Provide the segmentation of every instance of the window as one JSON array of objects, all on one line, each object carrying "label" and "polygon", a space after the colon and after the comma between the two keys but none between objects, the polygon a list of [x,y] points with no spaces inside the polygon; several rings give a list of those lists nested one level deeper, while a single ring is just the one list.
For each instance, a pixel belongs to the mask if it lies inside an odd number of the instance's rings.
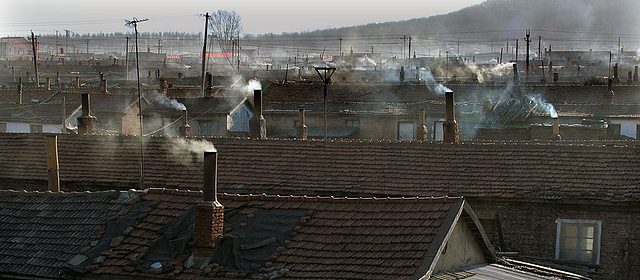
[{"label": "window", "polygon": [[556,259],[581,262],[595,264],[599,264],[600,254],[601,221],[589,220],[580,220],[556,219],[557,226]]},{"label": "window", "polygon": [[416,127],[413,122],[399,122],[398,125],[398,135],[397,140],[414,140],[414,135]]},{"label": "window", "polygon": [[609,135],[620,135],[621,133],[621,124],[619,124],[609,123],[609,125],[607,131]]},{"label": "window", "polygon": [[31,133],[42,133],[43,131],[43,125],[30,125],[30,129]]},{"label": "window", "polygon": [[7,124],[5,123],[0,123],[0,133],[8,132],[7,131]]},{"label": "window", "polygon": [[360,125],[359,120],[346,120],[346,127],[359,127]]}]

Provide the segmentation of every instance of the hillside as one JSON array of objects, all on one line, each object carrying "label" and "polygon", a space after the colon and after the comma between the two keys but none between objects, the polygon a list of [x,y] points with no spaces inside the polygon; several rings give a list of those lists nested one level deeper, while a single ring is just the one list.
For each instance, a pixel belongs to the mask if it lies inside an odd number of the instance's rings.
[{"label": "hillside", "polygon": [[597,0],[488,0],[480,4],[468,7],[452,13],[423,18],[419,18],[396,22],[378,23],[356,26],[314,31],[315,32],[286,34],[280,36],[266,35],[261,37],[288,39],[310,39],[317,38],[321,40],[328,38],[358,38],[383,39],[387,36],[393,36],[396,40],[398,36],[409,35],[427,40],[455,40],[459,38],[464,40],[481,39],[476,43],[491,44],[490,40],[496,40],[522,38],[526,29],[531,29],[534,37],[541,36],[554,40],[573,41],[578,44],[582,40],[591,43],[617,43],[619,36],[631,47],[639,48],[640,41],[640,0],[619,0],[613,1]]}]

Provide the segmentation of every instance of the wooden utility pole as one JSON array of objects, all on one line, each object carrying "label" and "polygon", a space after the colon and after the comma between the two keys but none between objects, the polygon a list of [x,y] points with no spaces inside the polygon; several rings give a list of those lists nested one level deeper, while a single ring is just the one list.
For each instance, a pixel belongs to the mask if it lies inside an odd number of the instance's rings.
[{"label": "wooden utility pole", "polygon": [[39,76],[37,64],[37,40],[32,30],[31,33],[31,41],[32,45],[33,57],[34,66],[36,83],[36,87],[38,87],[40,86],[39,81]]},{"label": "wooden utility pole", "polygon": [[129,43],[130,37],[126,36],[128,37],[125,37],[126,41],[125,52],[125,80],[129,81],[128,76],[128,71],[129,53]]},{"label": "wooden utility pole", "polygon": [[525,39],[526,43],[526,58],[525,69],[526,67],[525,76],[525,80],[528,84],[529,80],[529,55],[531,38],[530,37],[530,30],[526,30],[526,35],[524,39]]},{"label": "wooden utility pole", "polygon": [[201,94],[204,98],[205,94],[205,78],[206,58],[207,55],[206,50],[206,46],[208,38],[208,30],[209,20],[210,16],[208,12],[205,15],[205,24],[204,39],[202,55],[202,62],[201,79],[202,77],[201,86]]}]

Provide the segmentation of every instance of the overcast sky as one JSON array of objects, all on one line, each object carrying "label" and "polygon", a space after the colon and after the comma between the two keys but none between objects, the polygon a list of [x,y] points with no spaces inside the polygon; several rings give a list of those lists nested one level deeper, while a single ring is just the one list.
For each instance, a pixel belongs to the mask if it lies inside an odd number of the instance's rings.
[{"label": "overcast sky", "polygon": [[94,1],[89,0],[0,0],[0,37],[9,36],[27,36],[32,29],[37,34],[55,34],[57,29],[61,34],[66,29],[76,33],[121,32],[130,31],[124,25],[124,19],[138,18],[150,20],[139,25],[139,32],[183,31],[188,32],[202,32],[204,27],[202,14],[219,10],[235,11],[241,16],[244,33],[254,34],[311,31],[320,29],[404,20],[452,12],[468,6],[480,3],[484,0],[400,0],[392,1],[366,0],[319,0],[315,1],[269,0],[252,1],[240,0],[214,1],[208,0],[179,0],[175,1],[121,0]]}]

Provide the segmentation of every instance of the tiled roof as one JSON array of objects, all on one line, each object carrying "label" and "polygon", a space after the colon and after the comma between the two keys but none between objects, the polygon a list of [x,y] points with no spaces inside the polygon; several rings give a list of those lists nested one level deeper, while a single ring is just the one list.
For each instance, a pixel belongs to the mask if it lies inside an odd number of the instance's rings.
[{"label": "tiled roof", "polygon": [[0,191],[0,278],[29,277],[47,279],[67,278],[60,271],[64,264],[68,262],[80,251],[102,236],[105,224],[127,205],[127,200],[119,196],[120,192],[74,193],[29,193],[6,191]]},{"label": "tiled roof", "polygon": [[[447,231],[451,225],[446,223],[445,218],[459,212],[462,206],[462,198],[342,198],[322,197],[219,195],[225,210],[225,236],[233,237],[234,243],[256,242],[265,237],[255,240],[242,240],[243,236],[253,234],[255,239],[261,230],[273,234],[285,234],[283,239],[273,240],[280,245],[260,245],[267,248],[267,253],[256,253],[261,249],[254,246],[249,249],[234,251],[235,261],[225,264],[215,262],[216,252],[206,273],[203,267],[184,265],[190,253],[177,254],[171,259],[162,261],[162,271],[150,272],[147,265],[161,258],[147,252],[156,240],[189,209],[201,200],[201,193],[158,189],[151,189],[148,194],[142,196],[142,200],[152,202],[132,230],[125,234],[123,242],[112,250],[101,264],[91,270],[92,274],[109,275],[124,275],[132,277],[191,279],[224,279],[239,275],[246,277],[260,277],[277,275],[285,279],[388,279],[392,277],[408,280],[413,274],[427,272],[418,270],[431,246],[439,246],[436,235],[443,226]],[[242,266],[246,261],[244,254],[252,255],[256,264],[249,268]],[[147,257],[144,267],[135,258]],[[293,217],[294,224],[286,222]]]},{"label": "tiled roof", "polygon": [[[200,189],[202,179],[202,152],[214,144],[219,153],[218,172],[221,191],[236,193],[303,194],[314,195],[437,196],[448,195],[474,197],[549,199],[567,198],[624,201],[638,201],[640,197],[640,146],[635,142],[588,142],[510,143],[502,142],[468,143],[454,145],[437,142],[355,141],[308,141],[271,139],[265,140],[230,138],[203,138],[145,137],[145,185],[187,189]],[[131,136],[106,136],[58,135],[60,180],[78,186],[95,187],[101,184],[126,188],[135,187],[139,179],[139,138]],[[28,134],[0,134],[0,176],[8,180],[46,180],[45,136]]]},{"label": "tiled roof", "polygon": [[[431,85],[412,83],[388,83],[354,84],[336,83],[328,86],[327,100],[331,102],[381,102],[402,103],[423,102],[429,100],[440,100],[444,97],[434,92]],[[531,86],[523,88],[524,92],[533,96],[538,96],[553,104],[567,103],[572,104],[600,104],[603,99],[603,94],[607,92],[607,86]],[[313,82],[288,84],[276,83],[263,84],[265,103],[310,103],[323,101],[323,84],[318,81]],[[446,86],[456,93],[456,101],[481,103],[484,98],[490,98],[495,101],[510,95],[509,86],[503,84],[489,85],[463,85],[447,84]],[[640,87],[634,86],[614,86],[614,104],[640,104]]]},{"label": "tiled roof", "polygon": [[[197,120],[204,119],[211,119],[207,117],[217,114],[223,114],[227,115],[231,113],[246,100],[246,97],[240,96],[229,96],[225,97],[188,98],[178,98],[173,100],[185,106],[189,114],[189,119]],[[151,96],[151,105],[145,108],[143,112],[144,115],[153,115],[172,116],[174,117],[181,116],[182,111],[172,107],[163,104],[158,101],[154,102]]]}]

